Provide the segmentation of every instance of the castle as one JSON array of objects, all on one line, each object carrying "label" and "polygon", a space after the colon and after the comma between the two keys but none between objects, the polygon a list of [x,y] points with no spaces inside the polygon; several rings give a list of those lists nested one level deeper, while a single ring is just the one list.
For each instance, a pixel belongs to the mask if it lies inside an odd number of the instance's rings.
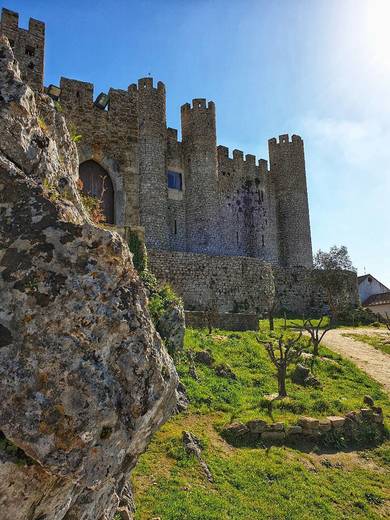
[{"label": "castle", "polygon": [[203,310],[213,300],[219,311],[257,313],[264,310],[261,288],[265,266],[271,264],[277,281],[277,293],[283,307],[294,312],[317,307],[321,299],[317,288],[311,286],[312,252],[304,152],[302,137],[284,135],[269,140],[269,162],[234,149],[231,158],[227,147],[217,145],[215,103],[202,99],[195,99],[181,107],[181,142],[177,130],[166,126],[166,91],[162,81],[154,85],[152,78],[143,78],[125,90],[111,89],[95,98],[93,84],[61,77],[59,87],[43,88],[44,70],[45,27],[43,22],[30,19],[28,31],[19,27],[17,13],[2,9],[0,30],[9,40],[19,64],[23,79],[36,91],[53,93],[65,115],[70,131],[83,136],[77,144],[80,161],[80,177],[87,192],[102,198],[106,221],[121,230],[132,229],[144,234],[152,270],[160,277],[170,282],[183,297],[188,309]]}]

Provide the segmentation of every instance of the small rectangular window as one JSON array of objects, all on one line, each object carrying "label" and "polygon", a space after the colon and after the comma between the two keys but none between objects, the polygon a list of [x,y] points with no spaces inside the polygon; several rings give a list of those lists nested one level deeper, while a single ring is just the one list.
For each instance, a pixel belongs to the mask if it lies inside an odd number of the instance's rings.
[{"label": "small rectangular window", "polygon": [[173,189],[180,190],[181,192],[182,188],[182,174],[178,172],[170,171],[167,172],[168,178],[168,188]]},{"label": "small rectangular window", "polygon": [[33,57],[35,55],[35,51],[34,47],[27,45],[25,49],[25,54],[28,56]]}]

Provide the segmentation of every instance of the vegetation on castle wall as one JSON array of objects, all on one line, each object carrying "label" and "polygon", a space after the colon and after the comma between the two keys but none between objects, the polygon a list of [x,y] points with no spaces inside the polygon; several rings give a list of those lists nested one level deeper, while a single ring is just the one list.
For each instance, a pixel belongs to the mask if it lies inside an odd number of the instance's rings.
[{"label": "vegetation on castle wall", "polygon": [[136,231],[130,230],[129,238],[128,243],[129,248],[133,255],[133,264],[138,273],[142,273],[147,270],[147,251],[144,243],[139,237]]}]

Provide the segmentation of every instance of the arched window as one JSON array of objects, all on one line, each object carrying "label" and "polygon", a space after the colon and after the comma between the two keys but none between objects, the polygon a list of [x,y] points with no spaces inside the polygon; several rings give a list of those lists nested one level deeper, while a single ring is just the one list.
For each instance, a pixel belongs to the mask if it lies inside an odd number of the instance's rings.
[{"label": "arched window", "polygon": [[79,175],[83,185],[82,191],[86,194],[97,198],[102,201],[102,209],[108,224],[114,224],[114,191],[111,179],[106,170],[93,160],[88,160],[79,165]]}]

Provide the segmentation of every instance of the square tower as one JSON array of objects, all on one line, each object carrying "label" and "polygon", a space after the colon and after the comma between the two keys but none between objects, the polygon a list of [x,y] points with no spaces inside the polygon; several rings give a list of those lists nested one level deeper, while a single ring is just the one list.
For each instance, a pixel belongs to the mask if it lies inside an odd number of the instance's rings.
[{"label": "square tower", "polygon": [[33,90],[39,91],[43,91],[44,59],[45,33],[45,25],[43,22],[30,18],[28,30],[19,27],[19,15],[13,11],[3,8],[1,13],[0,26],[0,34],[6,36],[10,43],[15,57],[18,62],[22,78]]}]

